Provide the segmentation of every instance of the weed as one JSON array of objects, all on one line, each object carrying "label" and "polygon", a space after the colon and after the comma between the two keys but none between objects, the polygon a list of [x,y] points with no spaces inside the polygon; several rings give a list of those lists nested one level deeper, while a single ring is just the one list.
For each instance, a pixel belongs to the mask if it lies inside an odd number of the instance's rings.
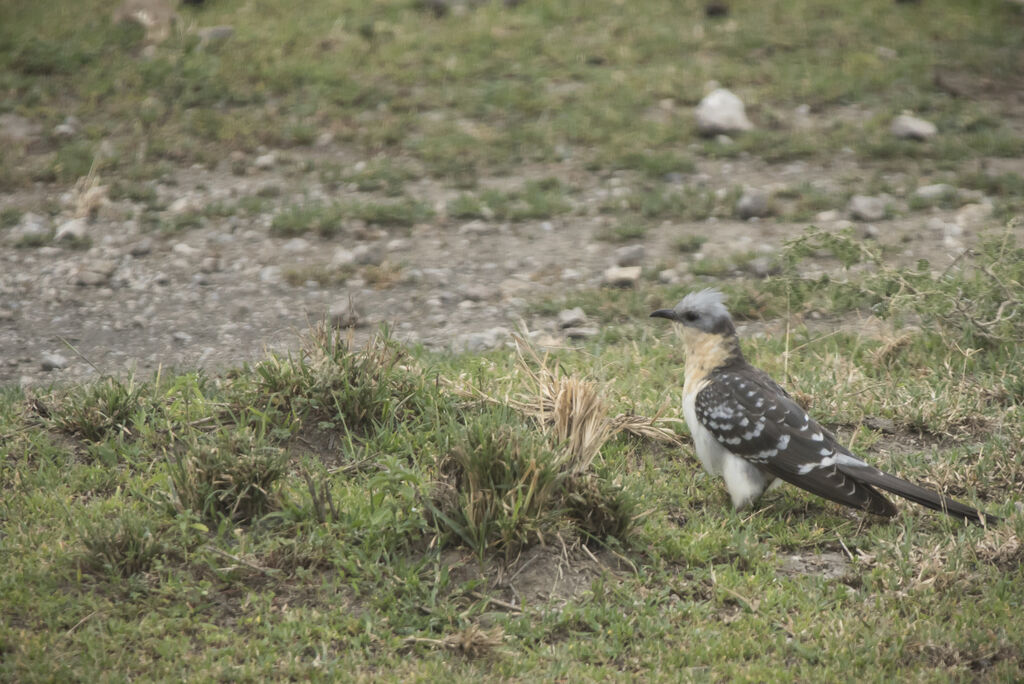
[{"label": "weed", "polygon": [[98,442],[116,435],[131,437],[137,423],[142,420],[145,412],[144,399],[147,388],[145,384],[137,384],[132,376],[126,382],[110,377],[72,390],[64,395],[54,394],[47,400],[49,417],[52,424],[60,430],[93,442]]},{"label": "weed", "polygon": [[625,218],[617,220],[614,224],[605,226],[594,236],[598,239],[610,242],[628,242],[643,239],[650,229],[650,225],[644,221]]},{"label": "weed", "polygon": [[177,512],[191,511],[217,526],[224,519],[236,524],[251,522],[279,507],[279,490],[287,462],[287,455],[282,448],[269,444],[250,427],[220,429],[212,434],[194,432],[182,436],[178,442],[164,452],[171,486],[168,499]]},{"label": "weed", "polygon": [[21,210],[15,207],[8,207],[0,211],[0,228],[8,228],[17,225],[23,214]]},{"label": "weed", "polygon": [[106,517],[96,522],[85,522],[80,524],[80,536],[86,552],[84,559],[86,567],[94,571],[101,571],[120,578],[126,578],[149,570],[157,559],[171,549],[163,540],[166,530],[164,526],[143,516],[129,513],[115,518]]},{"label": "weed", "polygon": [[319,202],[312,202],[304,204],[287,206],[273,217],[270,230],[272,235],[287,237],[302,235],[309,231],[314,230],[325,236],[331,236],[340,232],[344,215],[340,207],[335,204],[330,205]]}]

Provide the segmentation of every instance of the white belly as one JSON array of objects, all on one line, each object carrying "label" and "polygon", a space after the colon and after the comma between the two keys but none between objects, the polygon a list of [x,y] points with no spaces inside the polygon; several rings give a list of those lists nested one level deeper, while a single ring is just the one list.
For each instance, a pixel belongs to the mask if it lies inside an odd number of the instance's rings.
[{"label": "white belly", "polygon": [[695,403],[697,394],[704,386],[703,382],[691,392],[686,392],[690,387],[685,388],[682,405],[684,417],[693,439],[696,454],[707,472],[724,479],[734,507],[739,510],[747,507],[757,500],[769,485],[773,478],[742,458],[729,451],[717,441],[712,433],[699,422],[696,415]]}]

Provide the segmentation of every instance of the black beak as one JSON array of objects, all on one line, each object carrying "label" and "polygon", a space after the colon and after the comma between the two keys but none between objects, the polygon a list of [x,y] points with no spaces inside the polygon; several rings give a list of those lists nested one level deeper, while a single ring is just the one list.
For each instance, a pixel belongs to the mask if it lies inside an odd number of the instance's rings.
[{"label": "black beak", "polygon": [[649,317],[658,317],[665,318],[671,320],[675,320],[676,316],[673,309],[659,309],[651,313]]}]

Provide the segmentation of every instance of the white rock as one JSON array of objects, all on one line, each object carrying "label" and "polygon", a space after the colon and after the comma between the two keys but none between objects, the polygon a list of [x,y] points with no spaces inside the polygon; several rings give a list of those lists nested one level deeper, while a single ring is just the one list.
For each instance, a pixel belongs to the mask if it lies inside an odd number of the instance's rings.
[{"label": "white rock", "polygon": [[254,160],[254,165],[257,169],[266,170],[273,168],[277,162],[277,156],[273,153],[268,153],[259,156]]},{"label": "white rock", "polygon": [[954,187],[948,184],[943,183],[920,186],[913,192],[913,196],[925,200],[938,200],[952,195],[957,191]]},{"label": "white rock", "polygon": [[619,287],[630,287],[635,285],[639,280],[643,269],[639,266],[619,267],[614,266],[605,270],[603,274],[603,282],[608,285]]},{"label": "white rock", "polygon": [[331,266],[340,267],[351,265],[355,263],[355,256],[352,251],[343,247],[339,247],[335,252],[331,260]]},{"label": "white rock", "polygon": [[64,240],[81,240],[85,238],[87,234],[87,223],[85,219],[79,218],[75,218],[61,224],[57,229],[55,235],[55,240],[59,241]]},{"label": "white rock", "polygon": [[285,242],[282,246],[282,250],[288,252],[301,252],[307,250],[310,244],[307,240],[299,237],[295,237]]},{"label": "white rock", "polygon": [[382,243],[374,243],[372,244],[361,244],[356,246],[352,251],[353,258],[356,264],[363,265],[372,265],[377,266],[382,263],[385,255]]},{"label": "white rock", "polygon": [[560,311],[557,318],[559,327],[563,329],[581,326],[585,324],[587,320],[586,314],[580,306],[574,308]]},{"label": "white rock", "polygon": [[275,265],[269,265],[262,268],[259,272],[259,278],[261,282],[268,283],[280,283],[282,276],[282,272],[280,267]]},{"label": "white rock", "polygon": [[742,219],[758,218],[767,216],[771,214],[771,203],[768,194],[756,188],[745,188],[735,207],[735,212],[738,217]]},{"label": "white rock", "polygon": [[886,215],[886,202],[884,198],[872,196],[854,195],[850,200],[848,207],[849,214],[853,219],[861,221],[876,221],[884,219]]},{"label": "white rock", "polygon": [[172,252],[182,256],[189,257],[197,254],[200,250],[183,242],[178,242],[172,246]]},{"label": "white rock", "polygon": [[817,213],[815,217],[815,221],[820,222],[830,222],[838,220],[841,218],[841,213],[837,210],[828,210]]},{"label": "white rock", "polygon": [[59,354],[54,354],[48,353],[42,355],[41,362],[41,366],[42,370],[47,371],[58,370],[66,368],[69,362],[67,358]]},{"label": "white rock", "polygon": [[643,245],[629,245],[618,248],[615,253],[615,265],[622,267],[636,266],[641,264],[645,257],[645,249]]},{"label": "white rock", "polygon": [[200,208],[198,200],[191,196],[184,196],[177,199],[170,204],[167,209],[168,212],[173,215],[178,215],[190,212],[198,211]]},{"label": "white rock", "polygon": [[332,326],[342,329],[346,328],[359,327],[365,324],[361,313],[352,300],[346,300],[330,307],[328,315],[329,320]]},{"label": "white rock", "polygon": [[703,98],[696,108],[695,113],[697,128],[702,135],[726,134],[752,130],[754,126],[746,116],[744,104],[740,98],[730,91],[723,88],[718,88]]},{"label": "white rock", "polygon": [[965,205],[959,209],[955,217],[955,223],[963,228],[970,228],[978,226],[991,217],[993,210],[992,204],[988,203],[973,203]]},{"label": "white rock", "polygon": [[906,139],[923,140],[929,139],[937,134],[937,127],[931,122],[913,116],[905,113],[896,117],[893,121],[890,127],[891,134],[898,138]]}]

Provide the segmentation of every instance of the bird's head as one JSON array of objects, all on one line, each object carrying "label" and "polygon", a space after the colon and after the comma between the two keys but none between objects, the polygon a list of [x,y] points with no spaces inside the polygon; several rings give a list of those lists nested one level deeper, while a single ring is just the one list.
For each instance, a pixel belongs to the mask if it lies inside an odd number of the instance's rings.
[{"label": "bird's head", "polygon": [[653,312],[649,316],[665,318],[679,323],[685,327],[704,333],[728,336],[736,333],[729,313],[724,303],[725,297],[720,291],[712,289],[704,289],[687,295],[671,309],[660,309]]}]

